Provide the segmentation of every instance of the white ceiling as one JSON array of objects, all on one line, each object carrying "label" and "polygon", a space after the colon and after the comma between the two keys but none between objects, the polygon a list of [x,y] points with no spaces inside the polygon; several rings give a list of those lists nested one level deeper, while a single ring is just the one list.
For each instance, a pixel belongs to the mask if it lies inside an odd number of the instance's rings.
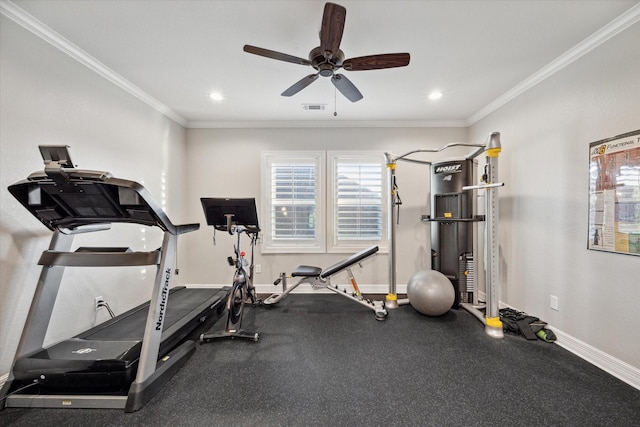
[{"label": "white ceiling", "polygon": [[[467,126],[481,117],[638,20],[640,16],[640,1],[605,0],[533,1],[394,1],[334,0],[348,9],[341,47],[347,58],[380,53],[410,52],[410,66],[386,70],[342,72],[360,89],[365,99],[353,104],[337,92],[327,77],[320,79],[290,99],[279,94],[314,69],[305,66],[274,60],[242,52],[245,43],[305,58],[311,49],[319,45],[319,31],[325,1],[210,0],[206,1],[96,0],[2,0],[2,12],[70,54],[182,124],[191,127],[263,124],[292,126],[313,124],[325,126],[356,122],[368,125],[395,124],[406,126]],[[326,104],[325,111],[305,111],[302,104]],[[427,95],[435,88],[445,93],[441,100],[430,101]],[[207,96],[216,90],[226,98],[216,103]]]}]

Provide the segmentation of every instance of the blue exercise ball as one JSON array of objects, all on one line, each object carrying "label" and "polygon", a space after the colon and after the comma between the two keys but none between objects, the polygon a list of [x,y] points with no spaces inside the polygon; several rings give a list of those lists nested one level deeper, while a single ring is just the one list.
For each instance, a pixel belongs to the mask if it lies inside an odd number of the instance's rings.
[{"label": "blue exercise ball", "polygon": [[411,305],[418,311],[429,316],[441,316],[450,310],[454,303],[455,299],[455,290],[450,280],[443,273],[433,270],[423,270],[416,273],[412,276],[407,285],[407,296]]}]

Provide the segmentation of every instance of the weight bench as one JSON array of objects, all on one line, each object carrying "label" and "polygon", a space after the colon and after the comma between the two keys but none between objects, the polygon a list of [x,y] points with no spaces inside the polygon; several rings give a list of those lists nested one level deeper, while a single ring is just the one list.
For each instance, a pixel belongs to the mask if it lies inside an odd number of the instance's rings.
[{"label": "weight bench", "polygon": [[[361,262],[375,254],[379,250],[378,246],[372,246],[353,255],[327,268],[323,269],[315,266],[299,265],[291,272],[290,276],[283,272],[274,283],[274,285],[282,284],[282,292],[274,294],[264,300],[263,304],[268,305],[272,305],[276,304],[286,297],[287,295],[301,284],[306,283],[310,284],[313,289],[318,289],[325,288],[337,294],[352,300],[373,310],[377,320],[385,320],[388,314],[385,308],[384,301],[378,301],[366,299],[362,296],[352,272],[351,267],[356,264],[361,266]],[[340,272],[347,270],[353,289],[352,293],[346,289],[340,290],[338,286],[331,285],[330,281],[332,276]],[[297,283],[290,287],[287,286],[287,277],[293,278],[296,277],[300,278]]]}]

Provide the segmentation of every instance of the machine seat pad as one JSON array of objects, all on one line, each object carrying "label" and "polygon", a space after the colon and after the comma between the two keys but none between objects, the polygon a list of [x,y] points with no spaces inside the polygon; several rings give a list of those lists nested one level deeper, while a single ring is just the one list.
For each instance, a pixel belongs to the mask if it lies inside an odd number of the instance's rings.
[{"label": "machine seat pad", "polygon": [[292,271],[291,276],[294,277],[317,277],[322,273],[322,268],[313,266],[299,265]]}]

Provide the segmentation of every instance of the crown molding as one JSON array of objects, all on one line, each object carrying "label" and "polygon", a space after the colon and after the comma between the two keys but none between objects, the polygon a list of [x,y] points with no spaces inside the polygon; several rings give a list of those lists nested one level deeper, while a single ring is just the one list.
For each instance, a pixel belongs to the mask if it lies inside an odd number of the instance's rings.
[{"label": "crown molding", "polygon": [[580,43],[487,105],[465,120],[419,121],[339,121],[335,120],[309,121],[188,121],[170,108],[148,94],[29,14],[9,0],[0,0],[0,13],[7,17],[68,55],[130,94],[182,126],[188,128],[261,128],[332,127],[469,127],[519,96],[634,24],[640,21],[640,3],[634,6]]},{"label": "crown molding", "polygon": [[32,33],[50,44],[125,91],[172,120],[183,126],[187,126],[187,120],[182,117],[170,108],[151,96],[80,48],[28,13],[12,2],[8,0],[0,0],[0,13]]},{"label": "crown molding", "polygon": [[637,4],[621,15],[590,36],[523,81],[490,103],[468,118],[467,123],[469,127],[514,99],[575,61],[634,24],[640,21],[640,4]]},{"label": "crown molding", "polygon": [[308,120],[300,121],[268,121],[189,121],[186,127],[190,129],[215,128],[319,128],[406,128],[445,127],[452,128],[463,127],[467,127],[467,121],[463,120],[421,121],[395,121],[381,120],[377,121],[371,120],[362,121],[356,120],[322,120],[312,121]]}]

